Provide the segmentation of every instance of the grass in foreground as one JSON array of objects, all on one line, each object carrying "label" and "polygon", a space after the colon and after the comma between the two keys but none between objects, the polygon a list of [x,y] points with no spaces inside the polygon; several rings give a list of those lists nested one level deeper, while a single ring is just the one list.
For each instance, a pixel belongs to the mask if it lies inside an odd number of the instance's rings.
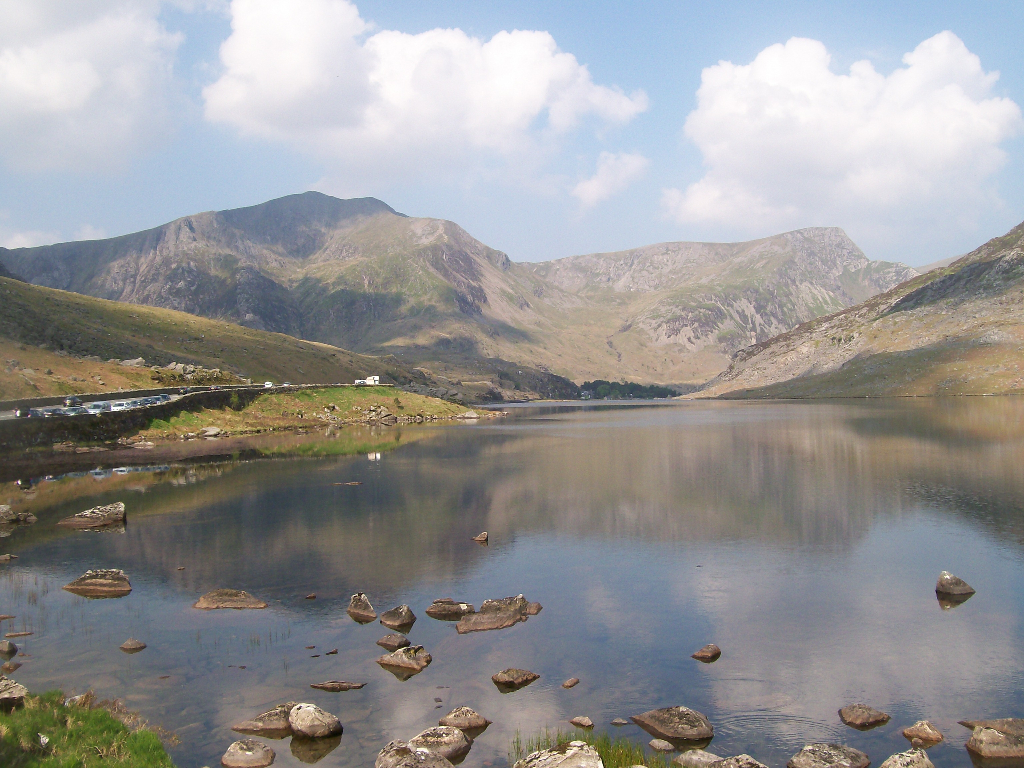
[{"label": "grass in foreground", "polygon": [[642,765],[651,768],[668,768],[668,763],[658,754],[646,755],[642,745],[623,737],[612,737],[606,733],[595,733],[581,729],[570,732],[564,732],[560,729],[553,731],[546,729],[539,735],[523,740],[518,730],[511,742],[508,754],[510,765],[536,751],[547,749],[572,741],[585,741],[596,749],[600,756],[605,768],[629,768],[635,765]]},{"label": "grass in foreground", "polygon": [[[155,733],[145,730],[132,731],[108,712],[100,708],[64,707],[62,692],[55,691],[36,696],[26,696],[24,707],[8,713],[0,713],[0,765],[13,768],[173,768],[173,764]],[[40,746],[39,733],[51,740],[45,749]]]}]

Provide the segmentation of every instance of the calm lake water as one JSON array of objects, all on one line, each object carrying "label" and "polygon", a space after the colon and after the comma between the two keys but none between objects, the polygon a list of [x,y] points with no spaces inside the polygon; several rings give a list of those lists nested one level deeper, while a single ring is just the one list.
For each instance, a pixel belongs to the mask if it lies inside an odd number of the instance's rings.
[{"label": "calm lake water", "polygon": [[[970,765],[960,718],[1024,716],[1024,399],[965,398],[842,403],[686,403],[640,407],[512,408],[507,419],[403,431],[402,447],[375,456],[263,460],[41,482],[31,493],[0,485],[0,500],[35,509],[40,521],[0,540],[0,549],[20,558],[0,568],[0,613],[16,614],[3,631],[30,630],[15,678],[36,692],[54,687],[119,699],[182,740],[170,754],[181,768],[214,766],[235,737],[229,726],[287,700],[311,701],[338,715],[346,727],[342,741],[319,765],[368,767],[386,741],[410,738],[456,706],[467,704],[495,722],[474,744],[464,766],[504,766],[513,734],[562,727],[576,714],[645,744],[651,738],[632,725],[613,729],[609,720],[680,703],[704,712],[716,727],[710,750],[725,756],[745,752],[777,768],[809,741],[840,741],[868,752],[875,764],[909,746],[899,731],[919,719],[931,719],[948,738],[928,753],[938,767]],[[385,627],[353,623],[344,610],[353,591],[366,591],[378,612],[407,602],[419,618],[408,636],[435,659],[424,672],[403,683],[375,664]],[[474,603],[520,593],[544,606],[542,613],[508,630],[463,635],[423,611],[438,596]],[[122,600],[85,600],[60,589],[86,569],[123,567],[135,590]],[[86,533],[55,528],[57,519],[117,499],[127,503],[129,523],[124,533]],[[271,604],[263,611],[198,611],[190,607],[200,594],[220,586],[245,589]],[[892,714],[885,727],[862,733],[841,725],[836,710],[859,701]],[[944,568],[966,579],[978,592],[965,604],[943,611],[933,589]],[[534,670],[541,680],[512,694],[499,694],[489,676],[508,666]],[[327,694],[307,686],[330,678],[368,683],[362,690]],[[714,665],[699,664],[689,654],[710,641],[724,654]],[[303,765],[285,741],[272,742],[281,766]],[[130,635],[149,644],[135,656],[117,650]],[[488,548],[469,540],[483,529],[491,534]],[[570,676],[582,681],[569,691],[559,685]]]}]

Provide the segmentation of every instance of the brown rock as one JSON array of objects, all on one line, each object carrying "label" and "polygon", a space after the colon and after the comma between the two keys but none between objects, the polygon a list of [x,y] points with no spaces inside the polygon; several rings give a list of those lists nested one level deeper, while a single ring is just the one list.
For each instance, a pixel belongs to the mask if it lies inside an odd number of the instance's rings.
[{"label": "brown rock", "polygon": [[276,756],[274,750],[262,743],[251,739],[242,739],[231,744],[221,759],[221,765],[225,768],[265,768],[273,763]]},{"label": "brown rock", "polygon": [[846,746],[834,744],[815,743],[806,746],[788,761],[787,768],[868,768],[870,760],[866,754],[858,750]]},{"label": "brown rock", "polygon": [[867,730],[888,723],[890,715],[863,704],[853,704],[839,710],[839,716],[843,723],[851,727],[861,730]]},{"label": "brown rock", "polygon": [[392,741],[383,748],[378,755],[375,762],[375,768],[452,768],[452,763],[442,756],[423,748],[412,748],[408,743],[399,741]]},{"label": "brown rock", "polygon": [[514,597],[509,597],[496,600],[485,600],[477,613],[464,616],[457,624],[457,630],[459,634],[508,628],[516,624],[527,620],[529,616],[538,614],[541,609],[540,603],[530,603],[521,594]]},{"label": "brown rock", "polygon": [[594,723],[588,716],[577,716],[567,721],[571,724],[579,728],[587,729],[591,729],[594,727]]},{"label": "brown rock", "polygon": [[376,644],[384,648],[389,651],[394,651],[408,646],[412,643],[403,635],[399,634],[388,634],[376,641]]},{"label": "brown rock", "polygon": [[711,764],[715,768],[766,768],[768,767],[746,754],[727,758]]},{"label": "brown rock", "polygon": [[12,673],[21,667],[23,665],[21,663],[12,661],[7,661],[0,666],[0,672],[7,674]]},{"label": "brown rock", "polygon": [[603,768],[603,763],[597,751],[591,746],[582,741],[572,741],[565,744],[560,744],[550,749],[533,752],[525,758],[515,763],[514,768]]},{"label": "brown rock", "polygon": [[624,726],[629,724],[629,721],[619,717],[612,719],[610,724],[614,726],[619,727]]},{"label": "brown rock", "polygon": [[92,508],[76,514],[58,522],[59,526],[81,529],[98,528],[125,522],[125,506],[123,502],[116,503]]},{"label": "brown rock", "polygon": [[416,617],[411,610],[408,605],[400,605],[381,614],[380,623],[391,629],[407,632],[416,621]]},{"label": "brown rock", "polygon": [[711,739],[715,733],[706,716],[701,713],[683,706],[677,706],[650,711],[631,717],[632,721],[653,736],[672,741],[680,741],[697,742]]},{"label": "brown rock", "polygon": [[946,597],[961,597],[965,598],[975,594],[975,590],[968,584],[958,577],[946,571],[941,571],[935,588],[936,594]]},{"label": "brown rock", "polygon": [[241,733],[263,735],[273,738],[287,736],[291,731],[288,716],[292,708],[296,707],[296,702],[287,702],[257,716],[251,720],[234,725],[231,730]]},{"label": "brown rock", "polygon": [[147,646],[146,644],[133,638],[130,638],[118,647],[125,653],[133,654],[144,650]]},{"label": "brown rock", "polygon": [[491,679],[501,692],[505,693],[520,689],[540,678],[539,675],[530,671],[514,668],[509,668],[493,675]]},{"label": "brown rock", "polygon": [[356,683],[344,681],[327,681],[310,685],[311,688],[332,692],[340,692],[360,689],[365,686],[365,683]]},{"label": "brown rock", "polygon": [[113,598],[125,596],[131,592],[131,586],[124,572],[116,569],[98,569],[90,570],[74,581],[63,587],[66,591],[82,596],[92,598]]},{"label": "brown rock", "polygon": [[305,598],[305,599],[310,600],[315,600],[316,598],[316,593],[309,593]]},{"label": "brown rock", "polygon": [[574,677],[569,679],[568,679],[561,684],[564,689],[570,689],[574,687],[579,684],[580,680]]},{"label": "brown rock", "polygon": [[935,768],[923,749],[912,749],[905,752],[895,754],[886,759],[878,768]]},{"label": "brown rock", "polygon": [[472,742],[463,731],[458,728],[450,726],[434,726],[423,731],[408,741],[409,748],[418,749],[425,749],[450,761],[456,761],[464,757],[470,750]]},{"label": "brown rock", "polygon": [[366,595],[360,592],[351,596],[349,605],[347,612],[351,618],[359,623],[368,623],[377,619],[377,615]]},{"label": "brown rock", "polygon": [[476,536],[472,537],[472,540],[478,543],[484,543],[484,544],[488,543],[488,531],[484,531]]},{"label": "brown rock", "polygon": [[432,661],[431,655],[424,650],[423,646],[417,645],[399,649],[387,655],[379,657],[375,662],[402,680],[405,680],[426,668]]},{"label": "brown rock", "polygon": [[9,709],[23,704],[24,698],[28,692],[24,686],[10,679],[3,675],[0,675],[0,709]]},{"label": "brown rock", "polygon": [[1001,760],[1020,761],[1024,760],[1024,719],[1007,718],[1003,719],[976,721],[961,721],[962,725],[974,726],[972,735],[966,745],[967,750],[974,756],[987,760]]},{"label": "brown rock", "polygon": [[217,589],[203,595],[197,602],[193,604],[193,608],[205,610],[228,609],[263,609],[267,607],[267,603],[242,590],[226,589]]},{"label": "brown rock", "polygon": [[435,600],[430,607],[426,608],[426,614],[430,617],[435,619],[448,621],[461,619],[464,615],[475,613],[475,608],[470,604],[463,602],[457,602],[450,598],[441,598]]},{"label": "brown rock", "polygon": [[322,738],[341,735],[343,730],[340,720],[334,715],[313,704],[307,703],[298,703],[288,713],[288,720],[292,733],[309,738]]},{"label": "brown rock", "polygon": [[289,748],[292,755],[302,763],[311,764],[317,763],[333,751],[340,745],[342,737],[339,735],[331,737],[315,738],[308,738],[294,735],[290,741]]},{"label": "brown rock", "polygon": [[721,650],[716,644],[707,644],[692,655],[693,658],[704,663],[711,663],[717,660],[721,655]]},{"label": "brown rock", "polygon": [[681,754],[672,760],[672,764],[684,768],[707,768],[710,764],[723,760],[720,756],[714,754],[701,749],[686,750]]},{"label": "brown rock", "polygon": [[17,654],[18,648],[16,644],[8,640],[0,641],[0,655],[8,659]]},{"label": "brown rock", "polygon": [[662,752],[671,752],[676,750],[673,744],[663,739],[656,738],[649,741],[648,745],[652,750]]},{"label": "brown rock", "polygon": [[454,709],[447,715],[439,720],[439,725],[458,728],[464,731],[474,731],[486,728],[492,722],[485,718],[469,707],[462,706]]},{"label": "brown rock", "polygon": [[932,745],[940,743],[944,740],[943,734],[930,721],[922,720],[907,728],[903,729],[902,735],[913,743],[916,739],[923,745]]}]

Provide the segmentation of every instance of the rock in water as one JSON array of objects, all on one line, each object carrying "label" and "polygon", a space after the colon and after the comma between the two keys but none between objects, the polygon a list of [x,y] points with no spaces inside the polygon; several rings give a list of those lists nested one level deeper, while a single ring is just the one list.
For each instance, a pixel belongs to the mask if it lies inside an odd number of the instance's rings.
[{"label": "rock in water", "polygon": [[510,627],[520,622],[526,621],[529,616],[535,615],[541,611],[542,607],[539,603],[529,603],[522,594],[514,597],[509,597],[496,600],[485,600],[478,613],[465,615],[457,624],[458,633],[463,634],[471,632],[501,629]]},{"label": "rock in water", "polygon": [[412,643],[403,635],[399,634],[387,634],[375,643],[389,651],[394,651],[408,646]]},{"label": "rock in water", "polygon": [[890,715],[863,704],[853,704],[839,710],[839,715],[842,722],[851,727],[861,730],[867,730],[888,723]]},{"label": "rock in water", "polygon": [[915,748],[905,752],[895,754],[886,759],[878,768],[935,768],[924,750]]},{"label": "rock in water", "polygon": [[28,693],[26,688],[22,685],[0,674],[0,709],[9,709],[23,704],[24,698]]},{"label": "rock in water", "polygon": [[450,761],[455,761],[465,756],[470,750],[472,743],[463,731],[456,727],[448,726],[434,726],[423,731],[408,742],[409,747],[416,749],[422,748],[442,756]]},{"label": "rock in water", "polygon": [[389,628],[401,631],[408,631],[416,621],[416,617],[411,610],[408,605],[401,605],[381,614],[380,623]]},{"label": "rock in water", "polygon": [[562,684],[563,689],[570,689],[574,687],[580,683],[579,679],[574,677],[566,680]]},{"label": "rock in water", "polygon": [[332,692],[340,692],[360,689],[365,686],[365,683],[356,683],[344,681],[327,681],[310,685],[311,688]]},{"label": "rock in water", "polygon": [[573,741],[552,748],[531,753],[525,758],[516,762],[513,768],[604,768],[601,758],[595,749],[582,741]]},{"label": "rock in water", "polygon": [[430,617],[435,619],[448,621],[461,619],[464,615],[475,613],[475,608],[470,604],[463,602],[457,602],[450,598],[441,598],[435,600],[430,607],[426,608],[426,614]]},{"label": "rock in water", "polygon": [[309,738],[322,738],[340,735],[343,730],[340,720],[334,715],[323,710],[314,704],[304,703],[299,703],[292,708],[288,715],[288,722],[293,733]]},{"label": "rock in water", "polygon": [[971,721],[960,721],[960,724],[973,728],[972,736],[965,746],[970,753],[984,759],[1024,760],[1024,719],[1007,718],[993,720]]},{"label": "rock in water", "polygon": [[133,638],[130,638],[118,647],[124,652],[131,654],[139,652],[145,649],[147,645],[140,641]]},{"label": "rock in water", "polygon": [[231,730],[242,733],[264,735],[273,738],[288,735],[291,731],[288,716],[292,709],[296,706],[296,702],[287,702],[257,716],[251,720],[234,725]]},{"label": "rock in water", "polygon": [[858,750],[838,744],[815,743],[806,746],[788,761],[787,768],[868,768],[870,760],[866,754]]},{"label": "rock in water", "polygon": [[262,743],[251,739],[242,739],[231,744],[221,759],[221,765],[225,768],[264,768],[272,764],[276,756],[274,750]]},{"label": "rock in water", "polygon": [[130,593],[132,589],[128,579],[122,570],[114,569],[97,569],[88,571],[80,577],[62,588],[76,595],[93,598],[112,598],[121,597]]},{"label": "rock in water", "polygon": [[226,589],[218,589],[204,594],[192,607],[204,610],[227,609],[263,609],[267,607],[267,603],[242,590]]},{"label": "rock in water", "polygon": [[935,590],[937,594],[946,597],[968,597],[975,594],[975,590],[968,584],[958,577],[946,571],[942,571],[939,576]]},{"label": "rock in water", "polygon": [[491,676],[492,681],[502,693],[506,693],[514,691],[526,686],[538,679],[539,675],[530,671],[514,668],[509,668]]},{"label": "rock in water", "polygon": [[409,646],[380,657],[375,662],[386,669],[400,679],[405,680],[426,668],[432,661],[431,655],[424,650],[423,646]]},{"label": "rock in water", "polygon": [[392,741],[383,748],[378,755],[375,762],[375,768],[452,768],[452,763],[442,756],[423,748],[413,748],[408,743],[399,741]]},{"label": "rock in water", "polygon": [[448,726],[471,731],[482,729],[491,724],[491,721],[485,718],[469,707],[461,706],[454,709],[447,715],[439,720],[439,725],[444,726]]},{"label": "rock in water", "polygon": [[0,641],[0,656],[9,659],[16,655],[18,651],[18,648],[16,644],[8,640]]},{"label": "rock in water", "polygon": [[739,755],[720,760],[712,764],[716,768],[766,768],[768,767],[746,754]]},{"label": "rock in water", "polygon": [[594,727],[594,722],[588,716],[577,716],[567,721],[576,727],[586,729],[590,729]]},{"label": "rock in water", "polygon": [[721,650],[716,644],[707,644],[692,655],[693,658],[704,663],[710,663],[716,661],[721,655]]},{"label": "rock in water", "polygon": [[478,543],[488,543],[488,531],[484,531],[476,536],[472,537],[472,540]]},{"label": "rock in water", "polygon": [[675,751],[673,744],[663,739],[657,738],[649,740],[648,746],[653,750],[661,752],[668,752]]},{"label": "rock in water", "polygon": [[672,741],[704,741],[713,738],[714,730],[707,718],[701,713],[683,706],[677,706],[650,711],[631,717],[632,721],[653,736]]},{"label": "rock in water", "polygon": [[907,728],[902,731],[902,735],[912,742],[916,739],[925,744],[930,746],[942,742],[944,738],[942,733],[930,721],[922,720]]},{"label": "rock in water", "polygon": [[618,727],[628,725],[629,721],[619,717],[617,717],[612,720],[610,724]]},{"label": "rock in water", "polygon": [[701,749],[687,750],[672,760],[672,763],[683,768],[706,768],[712,763],[720,761],[724,759],[719,756]]},{"label": "rock in water", "polygon": [[337,736],[314,739],[298,736],[293,736],[289,745],[291,754],[302,763],[315,764],[332,752],[341,744],[342,736]]},{"label": "rock in water", "polygon": [[354,620],[360,623],[368,623],[377,619],[377,615],[373,607],[367,597],[364,593],[359,592],[351,596],[350,603],[347,610],[348,615]]},{"label": "rock in water", "polygon": [[59,526],[84,529],[102,527],[125,522],[125,506],[123,502],[117,502],[112,504],[95,507],[73,515],[58,522]]}]

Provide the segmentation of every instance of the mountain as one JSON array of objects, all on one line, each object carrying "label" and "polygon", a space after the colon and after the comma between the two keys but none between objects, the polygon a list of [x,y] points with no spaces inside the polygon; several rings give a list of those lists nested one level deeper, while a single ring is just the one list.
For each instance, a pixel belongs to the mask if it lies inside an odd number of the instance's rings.
[{"label": "mountain", "polygon": [[508,256],[481,243],[452,221],[404,216],[375,198],[343,200],[308,191],[247,208],[191,215],[148,231],[109,239],[0,251],[0,260],[32,283],[119,301],[163,307],[335,345],[367,354],[388,354],[441,375],[487,378],[494,386],[512,389],[523,366],[582,380],[598,378],[681,384],[702,382],[723,370],[736,350],[883,291],[916,274],[908,266],[870,261],[840,229],[814,228],[737,244],[667,243],[623,252],[571,257],[541,264],[515,263]]},{"label": "mountain", "polygon": [[702,394],[735,397],[828,397],[1011,393],[1024,387],[1024,222],[1005,235],[992,240],[954,262],[917,277],[851,308],[807,323],[777,337],[739,351],[728,369],[711,382]]}]

